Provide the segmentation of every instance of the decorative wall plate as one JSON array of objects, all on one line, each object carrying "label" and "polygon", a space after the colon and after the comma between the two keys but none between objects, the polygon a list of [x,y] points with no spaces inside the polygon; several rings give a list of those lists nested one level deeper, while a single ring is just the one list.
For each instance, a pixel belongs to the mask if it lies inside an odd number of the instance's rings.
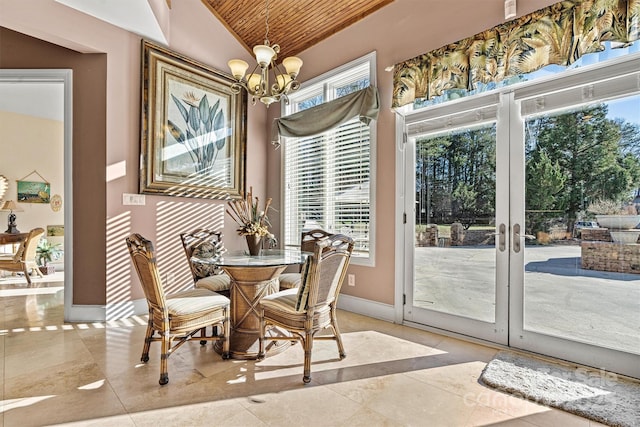
[{"label": "decorative wall plate", "polygon": [[60,195],[56,194],[51,197],[50,202],[51,209],[55,212],[61,211],[60,210],[62,206],[62,198]]}]

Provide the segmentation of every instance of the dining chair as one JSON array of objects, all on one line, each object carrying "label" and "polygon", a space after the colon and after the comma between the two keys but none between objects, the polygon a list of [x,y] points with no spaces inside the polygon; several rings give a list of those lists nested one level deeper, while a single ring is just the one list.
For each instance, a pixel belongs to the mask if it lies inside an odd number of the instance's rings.
[{"label": "dining chair", "polygon": [[[333,235],[333,233],[320,229],[314,229],[301,232],[301,238],[300,245],[301,251],[309,252],[313,252],[317,241],[324,239]],[[279,276],[279,289],[282,290],[294,288],[299,288],[301,281],[301,277],[302,265],[300,268],[300,272],[284,273]]]},{"label": "dining chair", "polygon": [[181,240],[194,281],[196,288],[202,288],[217,292],[225,296],[229,297],[230,293],[230,278],[215,262],[226,250],[223,245],[221,232],[202,228],[199,228],[191,232],[180,234]]},{"label": "dining chair", "polygon": [[[260,328],[258,359],[265,357],[265,340],[297,340],[301,342],[304,350],[304,360],[303,383],[309,383],[311,379],[311,355],[314,340],[336,340],[340,359],[346,357],[337,322],[336,309],[338,295],[347,270],[354,245],[353,239],[344,235],[336,234],[315,243],[313,255],[307,258],[302,271],[302,282],[300,287],[280,291],[262,298],[259,305]],[[279,334],[266,338],[267,329],[275,327],[288,331],[291,335]],[[316,336],[317,333],[328,328],[333,334]]]},{"label": "dining chair", "polygon": [[[227,297],[203,288],[187,290],[171,294],[165,294],[158,269],[152,243],[137,233],[132,233],[126,240],[132,261],[142,285],[148,305],[149,318],[141,359],[145,364],[149,359],[150,342],[161,342],[160,369],[160,386],[169,383],[168,370],[168,358],[183,344],[191,339],[200,331],[200,344],[204,345],[208,341],[220,341],[222,345],[222,359],[229,359],[229,334],[230,330],[229,313],[230,302]],[[223,330],[221,334],[206,336],[206,326],[219,327]]]},{"label": "dining chair", "polygon": [[30,270],[34,272],[40,277],[44,277],[42,273],[39,269],[35,260],[36,256],[37,246],[40,239],[44,232],[44,228],[35,228],[30,230],[27,237],[19,244],[17,251],[13,254],[0,254],[0,270],[4,270],[14,272],[23,272],[28,285],[32,285],[30,274]]}]

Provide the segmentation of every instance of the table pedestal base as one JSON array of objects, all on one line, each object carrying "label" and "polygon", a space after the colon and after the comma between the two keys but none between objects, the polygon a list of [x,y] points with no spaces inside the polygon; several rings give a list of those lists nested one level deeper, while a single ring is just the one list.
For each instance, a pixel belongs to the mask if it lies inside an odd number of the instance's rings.
[{"label": "table pedestal base", "polygon": [[[260,322],[258,304],[261,298],[278,291],[278,276],[287,266],[233,267],[224,267],[224,269],[231,278],[230,292],[231,308],[230,318],[231,322],[230,341],[230,359],[257,359],[259,351],[259,334]],[[268,355],[278,353],[289,347],[290,341],[270,341],[266,338],[265,349]],[[272,336],[276,334],[283,336],[287,333],[272,328],[266,336]],[[221,352],[221,347],[217,341],[215,348],[217,352]]]}]

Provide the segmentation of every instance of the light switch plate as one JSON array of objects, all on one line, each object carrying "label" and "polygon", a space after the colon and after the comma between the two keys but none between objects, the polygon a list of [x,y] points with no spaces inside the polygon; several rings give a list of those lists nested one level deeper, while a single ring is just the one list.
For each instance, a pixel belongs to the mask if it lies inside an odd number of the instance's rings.
[{"label": "light switch plate", "polygon": [[135,194],[123,193],[123,199],[122,201],[123,205],[145,205],[145,195],[141,194]]}]

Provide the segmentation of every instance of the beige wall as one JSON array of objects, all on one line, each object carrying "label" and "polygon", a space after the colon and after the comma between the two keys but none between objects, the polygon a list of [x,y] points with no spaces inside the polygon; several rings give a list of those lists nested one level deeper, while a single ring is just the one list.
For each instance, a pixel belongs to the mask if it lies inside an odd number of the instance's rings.
[{"label": "beige wall", "polygon": [[[381,111],[377,125],[376,254],[376,267],[350,266],[350,272],[356,275],[356,287],[343,286],[342,293],[394,305],[395,227],[398,220],[395,216],[395,163],[397,154],[395,136],[395,117],[391,109],[392,73],[384,71],[386,67],[483,31],[504,22],[503,1],[454,0],[396,0],[389,5],[313,47],[309,48],[300,55],[305,62],[300,77],[303,82],[375,50],[377,57],[377,82],[381,97]],[[269,191],[273,194],[279,194],[280,182],[280,153],[270,153],[268,160],[269,168]],[[518,15],[529,13],[555,3],[555,0],[518,0]]]},{"label": "beige wall", "polygon": [[[37,52],[23,50],[6,37],[7,32],[0,32],[0,68],[74,68],[74,229],[75,233],[74,302],[81,304],[117,303],[143,297],[131,270],[124,245],[124,236],[135,230],[153,239],[160,254],[159,263],[167,281],[178,287],[188,278],[177,233],[198,226],[224,227],[225,239],[229,248],[243,248],[243,243],[234,233],[234,224],[225,216],[222,202],[153,196],[147,196],[146,206],[122,206],[122,193],[136,193],[138,188],[140,93],[140,37],[68,8],[51,0],[0,0],[0,25],[78,52],[39,44]],[[377,125],[377,244],[376,267],[349,267],[357,277],[357,287],[343,287],[344,293],[388,304],[394,304],[395,157],[394,115],[391,111],[392,74],[384,71],[385,67],[489,28],[503,21],[503,2],[470,0],[397,0],[389,5],[301,54],[304,64],[300,78],[303,82],[371,51],[377,51],[377,76],[383,107]],[[172,9],[162,17],[162,25],[168,35],[170,48],[223,71],[229,58],[238,57],[251,61],[251,57],[198,0],[172,1]],[[274,151],[268,141],[270,121],[279,114],[278,107],[248,106],[247,184],[259,195],[280,198],[280,151]],[[552,4],[554,0],[519,0],[518,15],[524,14]],[[107,97],[105,104],[87,97],[88,92]],[[108,166],[125,172],[106,179]],[[93,67],[87,58],[95,54]]]},{"label": "beige wall", "polygon": [[[200,226],[223,227],[228,248],[241,247],[242,242],[235,234],[235,227],[225,218],[223,202],[170,197],[146,196],[146,206],[122,206],[122,193],[138,193],[140,114],[140,37],[50,0],[29,0],[22,2],[0,0],[0,26],[41,39],[36,40],[14,32],[0,29],[0,68],[73,68],[74,94],[73,140],[74,200],[74,303],[82,305],[100,305],[124,302],[144,297],[130,266],[124,237],[133,231],[141,233],[154,241],[160,255],[158,260],[161,270],[171,286],[177,288],[187,283],[189,276],[178,233]],[[226,61],[231,57],[241,57],[250,60],[250,56],[213,16],[199,0],[174,1],[166,25],[170,35],[169,48],[221,70],[226,70]],[[247,156],[247,182],[259,196],[264,194],[266,173],[265,152],[266,112],[260,108],[249,109]],[[103,57],[104,63],[88,64],[88,58]],[[107,176],[107,168],[110,172],[125,171]]]}]

